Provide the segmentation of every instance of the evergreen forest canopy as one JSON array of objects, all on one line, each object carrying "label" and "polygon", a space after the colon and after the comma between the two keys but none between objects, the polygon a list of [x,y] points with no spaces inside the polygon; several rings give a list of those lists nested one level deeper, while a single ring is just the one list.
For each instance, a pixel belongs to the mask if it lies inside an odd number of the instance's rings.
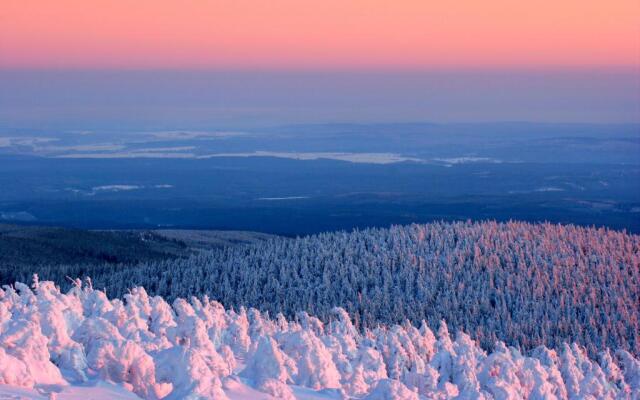
[{"label": "evergreen forest canopy", "polygon": [[192,257],[145,262],[133,265],[45,266],[14,271],[16,278],[28,282],[34,272],[61,285],[68,285],[67,277],[91,276],[95,288],[105,288],[109,296],[124,296],[132,286],[143,286],[150,294],[163,296],[170,301],[179,297],[206,295],[228,307],[254,307],[271,315],[280,313],[292,318],[301,310],[327,320],[335,306],[345,307],[359,328],[410,321],[417,325],[424,319],[434,330],[444,318],[452,331],[464,330],[486,348],[491,348],[498,339],[527,350],[542,345],[557,348],[564,342],[578,342],[594,355],[603,348],[621,348],[640,355],[640,236],[606,229],[585,228],[569,225],[481,222],[456,222],[327,233],[293,239],[276,238],[252,245],[244,245],[202,252]]}]

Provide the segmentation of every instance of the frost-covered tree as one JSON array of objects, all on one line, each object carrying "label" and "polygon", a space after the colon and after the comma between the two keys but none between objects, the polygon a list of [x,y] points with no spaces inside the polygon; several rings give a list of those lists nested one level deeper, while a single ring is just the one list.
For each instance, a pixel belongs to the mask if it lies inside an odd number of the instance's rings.
[{"label": "frost-covered tree", "polygon": [[21,283],[0,290],[0,383],[43,390],[49,386],[84,385],[86,380],[101,379],[115,383],[145,399],[228,399],[235,389],[237,394],[258,390],[279,399],[294,399],[301,385],[305,391],[321,390],[320,395],[332,394],[336,397],[370,399],[604,399],[640,398],[640,361],[627,351],[603,348],[598,362],[588,356],[585,348],[575,343],[561,345],[556,350],[541,346],[527,354],[498,341],[491,352],[486,352],[467,334],[458,331],[453,339],[446,322],[442,321],[436,336],[424,323],[420,329],[405,321],[402,325],[381,324],[374,329],[356,330],[351,321],[353,317],[343,309],[335,309],[327,326],[311,315],[301,313],[295,321],[286,321],[282,315],[272,319],[254,309],[234,311],[206,298],[177,299],[170,305],[160,297],[150,298],[143,288],[134,288],[121,300],[108,298],[105,294],[79,282],[65,294],[50,282],[36,281],[32,289]]}]

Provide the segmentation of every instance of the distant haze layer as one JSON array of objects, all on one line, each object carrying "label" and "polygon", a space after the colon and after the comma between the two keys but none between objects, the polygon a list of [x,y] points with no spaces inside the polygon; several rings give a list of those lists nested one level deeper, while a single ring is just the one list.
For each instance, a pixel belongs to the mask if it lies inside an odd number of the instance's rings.
[{"label": "distant haze layer", "polygon": [[312,122],[505,121],[628,123],[640,121],[640,74],[632,67],[608,67],[528,70],[516,69],[403,71],[234,71],[152,70],[0,70],[0,128],[87,129],[184,129],[237,128]]}]

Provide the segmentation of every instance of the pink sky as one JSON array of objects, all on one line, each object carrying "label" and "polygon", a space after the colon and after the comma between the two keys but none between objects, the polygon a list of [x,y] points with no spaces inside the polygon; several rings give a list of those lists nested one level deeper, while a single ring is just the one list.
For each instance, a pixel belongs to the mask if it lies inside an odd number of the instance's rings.
[{"label": "pink sky", "polygon": [[640,66],[640,0],[547,0],[535,1],[493,0],[430,1],[348,0],[227,0],[4,0],[0,9],[0,68],[289,68],[492,68],[568,66]]}]

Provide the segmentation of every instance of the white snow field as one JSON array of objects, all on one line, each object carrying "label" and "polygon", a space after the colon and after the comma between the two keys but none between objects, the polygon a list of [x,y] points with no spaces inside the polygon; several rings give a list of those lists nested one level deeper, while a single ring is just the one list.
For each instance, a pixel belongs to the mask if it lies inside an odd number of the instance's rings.
[{"label": "white snow field", "polygon": [[450,334],[444,321],[435,335],[425,324],[418,328],[407,323],[400,326],[383,326],[358,333],[345,310],[335,308],[332,320],[325,324],[301,311],[294,321],[287,321],[281,314],[272,319],[254,309],[227,310],[219,303],[206,298],[178,299],[171,305],[159,297],[149,297],[143,288],[134,288],[122,299],[108,299],[104,293],[78,281],[68,293],[63,293],[51,282],[39,282],[36,276],[31,287],[20,283],[0,289],[0,399],[239,399],[363,399],[376,400],[399,399],[640,399],[640,361],[624,350],[612,351],[603,349],[597,361],[588,358],[584,349],[568,343],[555,350],[539,346],[527,355],[498,342],[489,355],[464,333]]}]

